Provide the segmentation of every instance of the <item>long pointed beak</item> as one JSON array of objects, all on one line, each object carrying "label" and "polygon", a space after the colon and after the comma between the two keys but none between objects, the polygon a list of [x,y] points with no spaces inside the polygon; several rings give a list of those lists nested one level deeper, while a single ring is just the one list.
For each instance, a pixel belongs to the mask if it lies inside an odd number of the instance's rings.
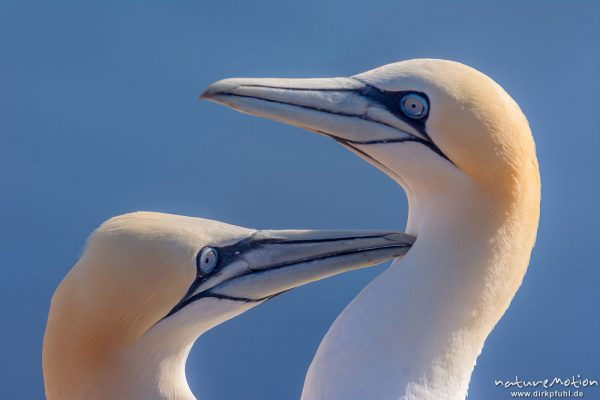
[{"label": "long pointed beak", "polygon": [[222,80],[211,84],[201,96],[201,98],[225,105],[245,113],[272,119],[332,137],[337,140],[356,145],[363,145],[399,141],[429,141],[426,137],[395,113],[399,103],[392,93],[382,91],[355,78],[293,79],[273,79],[235,78]]},{"label": "long pointed beak", "polygon": [[414,237],[402,233],[383,231],[267,231],[256,232],[248,238],[227,247],[215,248],[219,255],[219,264],[211,275],[202,279],[192,286],[189,293],[169,314],[170,315],[189,304],[202,298],[211,297],[244,302],[262,302],[273,296],[302,285],[344,272],[377,264],[390,259],[402,256],[409,250],[414,241]]},{"label": "long pointed beak", "polygon": [[241,112],[275,120],[330,137],[374,165],[391,175],[396,176],[386,165],[370,155],[367,146],[388,143],[417,142],[427,147],[450,162],[452,162],[431,139],[423,124],[406,117],[400,110],[401,97],[407,92],[392,92],[382,90],[365,82],[358,76],[347,78],[291,79],[265,78],[237,78],[221,80],[210,85],[200,97],[235,109]]}]

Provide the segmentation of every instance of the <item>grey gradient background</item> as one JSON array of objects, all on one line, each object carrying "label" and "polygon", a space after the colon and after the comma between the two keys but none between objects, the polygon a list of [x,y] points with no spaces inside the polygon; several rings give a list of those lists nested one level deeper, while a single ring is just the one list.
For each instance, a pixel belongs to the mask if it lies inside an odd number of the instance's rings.
[{"label": "grey gradient background", "polygon": [[[527,114],[536,139],[543,182],[542,220],[530,269],[511,307],[489,338],[471,381],[470,399],[506,399],[506,391],[494,387],[493,380],[513,377],[538,378],[578,374],[600,379],[600,279],[598,253],[600,98],[600,7],[593,1],[422,2],[418,1],[270,1],[88,2],[0,0],[0,356],[0,391],[2,399],[43,398],[41,363],[42,338],[51,294],[82,251],[87,235],[106,218],[133,210],[150,210],[206,217],[257,228],[404,228],[407,212],[404,194],[391,180],[332,141],[275,122],[249,117],[196,98],[211,81],[233,76],[282,77],[347,76],[393,61],[419,57],[449,58],[464,62],[490,75],[508,90]],[[214,329],[198,341],[188,361],[187,376],[194,392],[202,399],[298,399],[304,374],[323,334],[347,302],[385,267],[377,267],[326,280],[287,294]],[[589,398],[600,395],[599,389],[587,392]]]}]

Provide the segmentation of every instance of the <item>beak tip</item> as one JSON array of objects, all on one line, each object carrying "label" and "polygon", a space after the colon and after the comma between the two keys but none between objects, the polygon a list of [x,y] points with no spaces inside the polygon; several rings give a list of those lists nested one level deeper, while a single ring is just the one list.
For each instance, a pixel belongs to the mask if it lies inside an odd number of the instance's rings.
[{"label": "beak tip", "polygon": [[399,243],[404,243],[408,245],[413,245],[416,239],[416,238],[412,236],[405,233],[397,232],[391,232],[385,235],[385,237],[389,240]]},{"label": "beak tip", "polygon": [[231,93],[240,86],[235,79],[224,79],[215,82],[209,85],[202,93],[199,97],[200,100],[206,99],[207,100],[212,100],[217,96]]},{"label": "beak tip", "polygon": [[215,91],[212,87],[212,85],[211,85],[205,89],[200,95],[198,98],[200,100],[210,100],[214,98],[214,96],[218,94],[218,91]]}]

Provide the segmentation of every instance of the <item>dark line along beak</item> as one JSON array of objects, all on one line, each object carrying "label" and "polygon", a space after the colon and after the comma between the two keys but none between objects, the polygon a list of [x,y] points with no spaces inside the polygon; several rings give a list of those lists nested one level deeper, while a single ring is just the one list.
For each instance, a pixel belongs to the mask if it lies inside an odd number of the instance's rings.
[{"label": "dark line along beak", "polygon": [[167,317],[175,313],[189,304],[200,299],[210,297],[245,302],[262,302],[278,294],[302,285],[347,271],[377,264],[392,258],[403,256],[415,241],[412,236],[401,233],[381,231],[258,231],[246,239],[226,247],[213,247],[218,254],[219,261],[215,269],[207,276],[199,275],[190,288],[185,298],[171,310]]},{"label": "dark line along beak", "polygon": [[222,80],[211,84],[200,97],[228,106],[242,112],[275,120],[334,138],[337,141],[361,153],[357,146],[386,143],[411,142],[421,143],[450,161],[431,139],[425,128],[425,121],[419,121],[408,118],[399,109],[400,100],[406,92],[387,92],[365,83],[356,78],[297,79],[248,78],[236,78]]}]

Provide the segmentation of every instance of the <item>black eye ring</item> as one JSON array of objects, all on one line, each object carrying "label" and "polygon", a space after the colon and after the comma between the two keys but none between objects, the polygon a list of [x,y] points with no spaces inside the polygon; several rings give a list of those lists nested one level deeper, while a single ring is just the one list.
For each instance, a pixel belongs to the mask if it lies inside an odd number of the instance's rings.
[{"label": "black eye ring", "polygon": [[205,276],[211,273],[217,265],[218,261],[218,252],[216,249],[207,246],[202,249],[198,254],[196,258],[197,269],[200,276]]},{"label": "black eye ring", "polygon": [[429,109],[429,105],[427,99],[420,95],[416,93],[408,93],[401,97],[400,102],[400,107],[402,111],[407,117],[412,119],[419,120],[424,118],[428,115]]}]

